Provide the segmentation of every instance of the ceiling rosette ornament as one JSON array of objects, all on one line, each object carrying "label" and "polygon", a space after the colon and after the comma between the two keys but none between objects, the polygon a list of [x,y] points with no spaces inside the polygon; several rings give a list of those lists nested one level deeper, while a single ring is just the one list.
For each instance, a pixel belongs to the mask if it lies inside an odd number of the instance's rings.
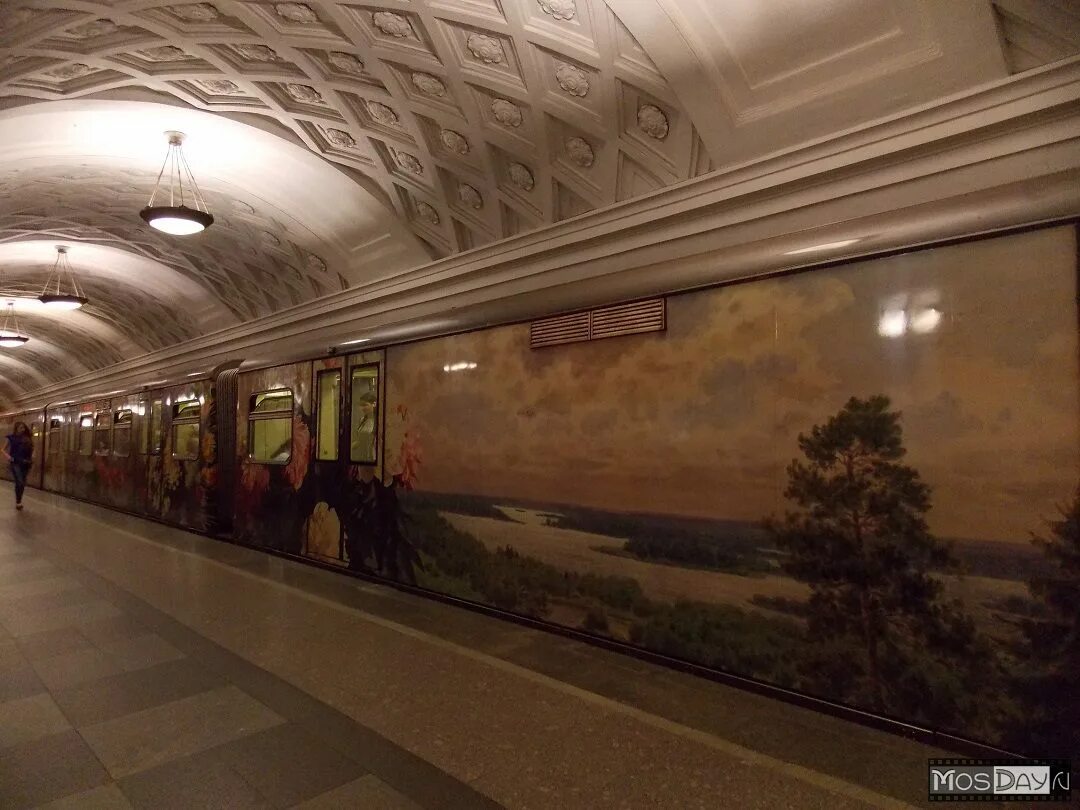
[{"label": "ceiling rosette ornament", "polygon": [[568,21],[573,19],[577,12],[576,4],[575,0],[538,0],[538,4],[543,12],[560,21]]},{"label": "ceiling rosette ornament", "polygon": [[67,31],[68,35],[78,39],[89,39],[114,33],[119,30],[119,26],[111,20],[103,19],[100,19],[81,24],[72,28]]},{"label": "ceiling rosette ornament", "polygon": [[306,85],[295,83],[286,83],[285,88],[290,97],[299,102],[324,105],[325,101],[320,93],[314,88]]},{"label": "ceiling rosette ornament", "polygon": [[301,3],[285,2],[287,3],[277,3],[274,7],[275,13],[281,18],[289,22],[304,24],[314,24],[319,22],[319,18],[312,8],[305,4]]},{"label": "ceiling rosette ornament", "polygon": [[350,133],[336,128],[330,128],[326,130],[326,136],[328,141],[335,146],[342,148],[351,149],[356,147],[357,143]]},{"label": "ceiling rosette ornament", "polygon": [[44,72],[44,75],[57,79],[64,80],[68,80],[85,76],[97,71],[98,69],[82,63],[72,63],[53,68]]},{"label": "ceiling rosette ornament", "polygon": [[359,76],[364,72],[364,65],[362,61],[352,54],[341,52],[328,52],[327,57],[330,64],[335,68],[341,72]]},{"label": "ceiling rosette ornament", "polygon": [[396,126],[400,123],[397,113],[390,107],[379,102],[369,101],[365,104],[373,119],[379,123],[389,126]]},{"label": "ceiling rosette ornament", "polygon": [[441,218],[437,210],[431,205],[420,200],[415,207],[419,216],[430,224],[436,226],[440,224]]},{"label": "ceiling rosette ornament", "polygon": [[443,129],[440,133],[440,140],[444,147],[449,151],[459,155],[465,155],[470,151],[470,147],[466,138],[459,132],[452,130]]},{"label": "ceiling rosette ornament", "polygon": [[517,162],[509,163],[508,170],[508,175],[512,183],[519,188],[526,191],[531,191],[535,185],[535,180],[533,174],[530,169],[523,164]]},{"label": "ceiling rosette ornament", "polygon": [[219,95],[233,95],[241,93],[241,88],[235,83],[230,80],[224,79],[202,79],[198,82],[210,92]]},{"label": "ceiling rosette ornament", "polygon": [[473,186],[467,183],[458,183],[458,196],[460,201],[465,205],[475,210],[480,210],[483,206],[483,199],[481,193]]},{"label": "ceiling rosette ornament", "polygon": [[595,156],[593,148],[587,141],[580,137],[575,136],[567,139],[565,143],[566,150],[568,155],[573,162],[579,166],[586,168],[592,167],[595,161]]},{"label": "ceiling rosette ornament", "polygon": [[399,152],[396,155],[396,161],[401,168],[415,175],[422,175],[424,172],[423,164],[416,156],[409,153]]},{"label": "ceiling rosette ornament", "polygon": [[165,45],[137,51],[138,54],[151,61],[160,62],[171,62],[188,60],[194,58],[178,47],[170,45]]},{"label": "ceiling rosette ornament", "polygon": [[372,17],[372,22],[375,27],[380,30],[383,34],[397,38],[409,38],[413,33],[412,28],[408,20],[404,17],[393,12],[383,11],[376,11]]},{"label": "ceiling rosette ornament", "polygon": [[585,97],[590,89],[587,73],[576,67],[565,63],[559,63],[555,73],[556,80],[560,88],[571,95],[578,97]]},{"label": "ceiling rosette ornament", "polygon": [[446,93],[446,85],[437,77],[427,73],[420,72],[412,73],[411,80],[413,85],[420,91],[426,95],[437,97],[443,97]]},{"label": "ceiling rosette ornament", "polygon": [[658,140],[663,140],[669,132],[669,122],[665,113],[655,105],[649,104],[644,104],[639,107],[637,114],[638,127],[648,136]]},{"label": "ceiling rosette ornament", "polygon": [[492,101],[491,110],[494,117],[500,124],[510,127],[520,127],[523,121],[523,117],[520,109],[516,105],[509,101],[504,99],[496,99]]},{"label": "ceiling rosette ornament", "polygon": [[489,36],[477,33],[470,33],[466,40],[466,46],[475,59],[488,64],[495,64],[502,63],[505,59],[505,54],[502,46],[498,40]]},{"label": "ceiling rosette ornament", "polygon": [[206,22],[216,20],[221,16],[216,7],[208,3],[196,3],[168,7],[168,10],[175,16],[182,20],[194,22]]},{"label": "ceiling rosette ornament", "polygon": [[278,61],[281,59],[273,49],[265,45],[252,43],[241,43],[233,46],[236,51],[245,59],[251,61],[265,62]]}]

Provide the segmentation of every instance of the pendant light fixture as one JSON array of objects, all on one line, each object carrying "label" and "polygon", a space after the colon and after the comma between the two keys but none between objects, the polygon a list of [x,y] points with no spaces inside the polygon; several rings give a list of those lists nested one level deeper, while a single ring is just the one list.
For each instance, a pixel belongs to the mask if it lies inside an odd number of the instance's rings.
[{"label": "pendant light fixture", "polygon": [[29,341],[29,337],[22,334],[18,325],[14,301],[9,301],[7,305],[7,310],[2,328],[0,328],[0,347],[9,348],[17,348],[23,346]]},{"label": "pendant light fixture", "polygon": [[[182,151],[183,133],[176,131],[167,131],[168,150],[148,205],[140,211],[140,217],[152,227],[165,233],[178,236],[189,235],[203,231],[214,222]],[[165,205],[162,181],[166,167],[170,172],[168,182],[168,201]],[[155,205],[158,194],[162,194],[162,201]]]},{"label": "pendant light fixture", "polygon": [[[88,299],[82,295],[67,257],[68,248],[66,246],[56,245],[57,258],[52,271],[38,300],[50,309],[59,310],[72,310],[77,309],[88,303]],[[61,287],[66,274],[70,282],[71,292],[66,294]]]}]

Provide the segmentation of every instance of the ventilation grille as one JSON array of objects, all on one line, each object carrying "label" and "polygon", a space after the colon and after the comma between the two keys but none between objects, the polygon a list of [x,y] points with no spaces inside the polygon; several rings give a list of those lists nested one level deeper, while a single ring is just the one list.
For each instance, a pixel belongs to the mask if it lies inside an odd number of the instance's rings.
[{"label": "ventilation grille", "polygon": [[666,316],[665,299],[653,299],[645,301],[618,305],[544,319],[531,323],[530,336],[531,349],[646,332],[663,331],[666,326]]}]

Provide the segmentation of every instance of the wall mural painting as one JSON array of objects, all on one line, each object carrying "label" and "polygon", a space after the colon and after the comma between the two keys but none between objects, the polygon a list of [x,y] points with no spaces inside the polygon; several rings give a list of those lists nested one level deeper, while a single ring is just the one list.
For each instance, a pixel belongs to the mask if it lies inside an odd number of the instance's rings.
[{"label": "wall mural painting", "polygon": [[1043,756],[1080,754],[1080,535],[1076,239],[1074,229],[1065,227],[929,250],[670,298],[667,332],[531,351],[525,324],[394,347],[388,351],[387,470],[403,504],[397,576],[430,589],[554,622],[901,719]]}]

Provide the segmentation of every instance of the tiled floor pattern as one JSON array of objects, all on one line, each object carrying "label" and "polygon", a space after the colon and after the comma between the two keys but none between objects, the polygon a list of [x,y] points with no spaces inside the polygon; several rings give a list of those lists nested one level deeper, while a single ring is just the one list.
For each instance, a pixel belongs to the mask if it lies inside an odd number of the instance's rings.
[{"label": "tiled floor pattern", "polygon": [[484,807],[492,803],[328,708],[234,657],[131,599],[126,607],[107,597],[108,587],[91,575],[9,542],[0,541],[0,808],[100,808],[359,808],[407,810],[428,806]]},{"label": "tiled floor pattern", "polygon": [[436,808],[518,807],[551,810],[767,808],[891,808],[925,804],[925,760],[945,751],[559,636],[60,497],[32,491],[28,509],[17,516],[0,502],[0,808],[29,806],[76,795],[66,806]]}]

